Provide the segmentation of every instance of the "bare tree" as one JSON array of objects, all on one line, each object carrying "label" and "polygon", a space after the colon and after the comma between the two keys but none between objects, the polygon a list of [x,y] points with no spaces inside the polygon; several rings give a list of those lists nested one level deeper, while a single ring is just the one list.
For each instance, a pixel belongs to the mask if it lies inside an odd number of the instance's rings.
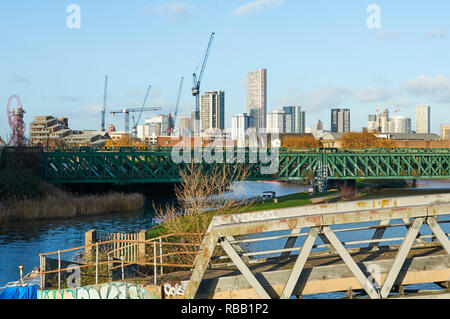
[{"label": "bare tree", "polygon": [[[178,242],[195,244],[199,245],[211,221],[213,216],[240,212],[252,205],[252,200],[247,198],[237,198],[230,190],[231,186],[236,182],[245,180],[248,176],[249,170],[246,166],[237,164],[230,165],[226,164],[217,164],[206,167],[202,165],[190,164],[180,172],[182,182],[175,189],[177,204],[166,204],[164,207],[153,205],[157,217],[162,218],[165,233],[169,234],[192,233],[200,234],[197,236],[179,236],[175,237]],[[193,262],[194,255],[180,257],[185,262]],[[180,247],[177,252],[192,250],[192,247]]]}]

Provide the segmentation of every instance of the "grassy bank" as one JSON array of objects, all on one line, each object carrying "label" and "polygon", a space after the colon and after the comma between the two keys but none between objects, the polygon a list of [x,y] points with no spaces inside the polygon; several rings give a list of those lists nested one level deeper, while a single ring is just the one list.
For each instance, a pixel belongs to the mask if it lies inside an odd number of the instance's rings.
[{"label": "grassy bank", "polygon": [[[311,204],[316,200],[314,199],[326,201],[328,198],[331,199],[339,193],[333,190],[325,193],[317,193],[312,196],[306,193],[296,193],[278,197],[276,201],[273,199],[255,202],[245,207],[241,207],[241,206],[228,209],[228,210],[222,214],[232,214],[250,212],[295,207],[303,206]],[[149,230],[148,234],[150,238],[161,236],[170,233],[163,223]],[[207,220],[207,225],[212,220],[213,216],[218,215],[217,211],[208,211],[210,212],[205,212],[203,217]],[[185,219],[186,229],[187,233],[189,230],[189,223],[193,223],[186,217],[179,217],[181,224]]]},{"label": "grassy bank", "polygon": [[0,172],[0,223],[12,221],[20,221],[46,219],[58,219],[100,215],[119,212],[128,212],[141,209],[144,206],[145,198],[142,194],[125,194],[116,192],[107,194],[97,195],[78,195],[67,192],[42,180],[30,170],[12,170],[2,169]]},{"label": "grassy bank", "polygon": [[144,206],[145,198],[142,194],[111,193],[103,195],[84,195],[80,196],[66,193],[62,191],[58,191],[50,195],[35,199],[20,199],[4,201],[0,203],[0,222],[46,219],[56,219],[104,215],[112,213],[127,212],[139,210]]},{"label": "grassy bank", "polygon": [[[390,197],[413,196],[450,193],[450,190],[440,189],[435,189],[423,190],[411,188],[393,188],[402,184],[384,182],[382,183],[372,182],[368,181],[357,185],[353,199],[346,199],[342,197],[339,190],[331,190],[325,193],[317,193],[311,196],[306,193],[297,193],[284,196],[278,197],[276,203],[274,199],[262,201],[258,201],[247,207],[236,207],[228,210],[225,214],[232,214],[267,210],[271,210],[294,207],[298,207],[322,202],[342,202],[350,200],[362,200]],[[164,223],[149,230],[150,237],[157,237],[168,233]],[[204,213],[208,220],[212,220],[213,216],[218,214],[214,211]],[[182,219],[185,217],[178,217]]]}]

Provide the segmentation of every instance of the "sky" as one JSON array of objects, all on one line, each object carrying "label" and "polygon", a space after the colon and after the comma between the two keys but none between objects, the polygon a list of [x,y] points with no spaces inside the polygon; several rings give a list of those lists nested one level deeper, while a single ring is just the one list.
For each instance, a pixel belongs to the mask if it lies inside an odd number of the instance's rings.
[{"label": "sky", "polygon": [[[203,58],[211,32],[216,32],[200,91],[224,90],[226,98],[226,126],[231,128],[231,116],[246,111],[246,77],[248,72],[266,67],[268,74],[268,112],[290,105],[301,105],[306,112],[306,125],[312,127],[317,120],[322,120],[326,129],[330,129],[330,108],[342,107],[351,109],[351,129],[357,132],[367,125],[367,115],[387,107],[394,114],[410,116],[415,129],[415,106],[421,104],[431,105],[431,130],[439,134],[440,124],[449,124],[450,88],[449,54],[450,50],[450,1],[398,0],[394,1],[336,0],[303,1],[297,0],[184,0],[174,1],[146,0],[121,1],[91,0],[1,0],[0,5],[0,108],[0,136],[4,137],[10,134],[6,113],[7,100],[13,94],[19,95],[26,113],[25,122],[27,126],[38,115],[67,116],[71,129],[100,129],[105,74],[109,76],[106,123],[115,125],[118,130],[123,130],[123,115],[112,116],[109,111],[141,106],[148,86],[152,86],[146,106],[159,106],[164,113],[174,112],[180,79],[184,77],[179,116],[188,115],[194,110],[195,100],[191,93],[193,73]],[[144,112],[143,118],[155,115]]]}]

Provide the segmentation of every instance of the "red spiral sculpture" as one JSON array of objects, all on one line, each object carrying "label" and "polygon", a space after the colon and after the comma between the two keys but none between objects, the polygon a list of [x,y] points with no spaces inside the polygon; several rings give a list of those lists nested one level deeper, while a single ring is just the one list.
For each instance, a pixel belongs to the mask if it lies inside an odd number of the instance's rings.
[{"label": "red spiral sculpture", "polygon": [[[23,119],[25,112],[22,107],[21,99],[16,95],[12,95],[9,99],[7,105],[7,114],[9,125],[12,131],[12,134],[8,142],[8,146],[18,147],[22,147],[26,146],[26,142],[25,132],[26,128]],[[16,100],[17,104],[16,108],[11,111],[11,104],[14,99]]]}]

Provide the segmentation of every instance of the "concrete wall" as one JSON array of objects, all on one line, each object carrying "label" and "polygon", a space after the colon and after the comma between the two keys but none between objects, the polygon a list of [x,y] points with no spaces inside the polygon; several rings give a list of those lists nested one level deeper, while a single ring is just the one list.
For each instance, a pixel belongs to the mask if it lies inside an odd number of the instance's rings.
[{"label": "concrete wall", "polygon": [[161,299],[161,286],[145,285],[135,285],[127,283],[115,282],[103,284],[70,289],[52,290],[38,290],[37,295],[37,299],[112,299]]}]

